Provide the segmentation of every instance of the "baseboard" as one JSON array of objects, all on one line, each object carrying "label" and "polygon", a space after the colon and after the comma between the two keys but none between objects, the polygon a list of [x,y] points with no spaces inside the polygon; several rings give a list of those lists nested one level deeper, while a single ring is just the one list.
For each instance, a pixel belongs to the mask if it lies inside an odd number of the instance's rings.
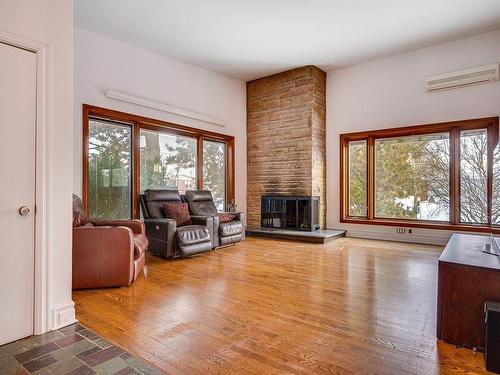
[{"label": "baseboard", "polygon": [[402,242],[426,244],[435,245],[446,245],[449,239],[450,235],[449,233],[442,233],[431,235],[429,233],[421,234],[416,233],[412,234],[404,234],[404,235],[393,233],[383,232],[379,230],[348,229],[346,236],[348,237],[363,238],[379,240],[384,240]]},{"label": "baseboard", "polygon": [[70,300],[69,302],[55,306],[52,310],[52,323],[51,330],[55,330],[67,326],[76,322],[74,302]]}]

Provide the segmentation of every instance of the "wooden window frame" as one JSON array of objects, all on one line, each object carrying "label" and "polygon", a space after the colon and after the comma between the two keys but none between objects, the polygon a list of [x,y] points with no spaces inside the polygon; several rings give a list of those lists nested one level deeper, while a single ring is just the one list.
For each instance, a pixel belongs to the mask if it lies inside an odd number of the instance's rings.
[{"label": "wooden window frame", "polygon": [[197,170],[196,177],[198,189],[203,189],[203,140],[208,140],[222,142],[226,144],[226,203],[235,199],[235,141],[233,136],[209,131],[127,113],[86,104],[82,104],[82,123],[83,127],[82,148],[83,159],[82,162],[82,198],[85,209],[88,213],[89,164],[89,152],[88,148],[89,134],[89,119],[96,118],[125,124],[132,127],[132,184],[131,188],[132,210],[132,218],[140,218],[139,200],[140,186],[140,130],[143,129],[166,132],[173,134],[196,138],[197,142]]},{"label": "wooden window frame", "polygon": [[[498,117],[485,118],[421,125],[417,125],[402,127],[342,134],[340,136],[340,222],[351,224],[361,224],[405,227],[482,232],[491,232],[500,233],[500,228],[491,224],[492,187],[493,183],[493,152],[498,140]],[[413,219],[379,218],[375,217],[375,139],[432,134],[446,132],[450,134],[450,221],[436,221]],[[487,155],[488,171],[487,182],[488,224],[460,223],[460,131],[474,129],[488,129],[488,148]],[[350,217],[348,209],[349,195],[349,141],[367,140],[367,217]]]}]

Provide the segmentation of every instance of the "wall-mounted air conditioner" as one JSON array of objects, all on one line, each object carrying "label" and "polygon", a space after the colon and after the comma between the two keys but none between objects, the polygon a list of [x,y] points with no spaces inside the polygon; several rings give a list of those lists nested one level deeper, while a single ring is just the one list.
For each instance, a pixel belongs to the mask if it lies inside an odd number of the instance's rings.
[{"label": "wall-mounted air conditioner", "polygon": [[468,86],[497,81],[499,78],[499,63],[487,65],[463,70],[449,73],[435,75],[427,77],[425,82],[426,92],[432,92],[439,91]]}]

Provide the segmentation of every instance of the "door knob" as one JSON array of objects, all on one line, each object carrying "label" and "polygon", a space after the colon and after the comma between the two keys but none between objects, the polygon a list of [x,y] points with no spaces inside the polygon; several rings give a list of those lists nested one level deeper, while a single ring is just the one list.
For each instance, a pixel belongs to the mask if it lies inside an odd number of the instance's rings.
[{"label": "door knob", "polygon": [[18,211],[21,216],[26,216],[31,213],[31,208],[28,206],[21,206]]}]

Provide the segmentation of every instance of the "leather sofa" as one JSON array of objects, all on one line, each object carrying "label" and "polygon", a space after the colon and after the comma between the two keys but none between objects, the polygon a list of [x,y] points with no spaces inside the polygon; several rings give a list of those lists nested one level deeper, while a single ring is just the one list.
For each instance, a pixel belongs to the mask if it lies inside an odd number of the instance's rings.
[{"label": "leather sofa", "polygon": [[72,283],[73,289],[82,289],[127,286],[136,280],[145,264],[146,252],[148,245],[148,240],[145,234],[144,224],[139,220],[88,220],[84,211],[82,201],[77,195],[73,194],[73,256]]},{"label": "leather sofa", "polygon": [[230,214],[236,216],[232,221],[220,223],[219,214],[213,200],[212,193],[207,190],[190,190],[185,193],[184,198],[188,204],[191,215],[191,218],[213,217],[213,232],[214,234],[213,247],[225,246],[239,242],[245,239],[245,214],[241,212],[231,212]]},{"label": "leather sofa", "polygon": [[148,239],[150,244],[149,250],[157,255],[168,258],[185,257],[209,251],[213,248],[213,219],[210,217],[191,217],[192,225],[186,225],[179,228],[175,220],[166,218],[163,207],[164,203],[181,203],[181,198],[177,190],[146,190],[140,197],[140,202]]}]

